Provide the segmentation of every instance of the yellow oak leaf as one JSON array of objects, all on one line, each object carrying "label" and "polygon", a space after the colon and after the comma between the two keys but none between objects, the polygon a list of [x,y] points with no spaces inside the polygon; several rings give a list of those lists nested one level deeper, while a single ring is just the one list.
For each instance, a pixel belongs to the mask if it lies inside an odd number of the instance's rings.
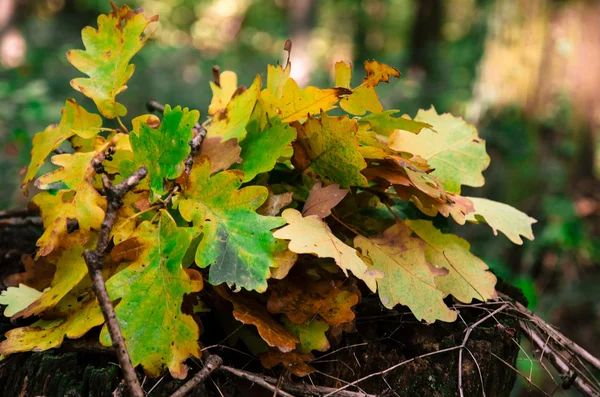
[{"label": "yellow oak leaf", "polygon": [[63,251],[54,262],[56,269],[50,287],[43,292],[38,298],[25,308],[17,313],[15,313],[15,319],[21,317],[27,318],[33,315],[38,315],[50,308],[53,307],[75,287],[88,273],[87,266],[83,257],[83,252],[94,247],[96,239],[91,239],[86,246],[77,244],[79,231],[76,231],[68,236],[71,247]]},{"label": "yellow oak leaf", "polygon": [[376,291],[376,279],[379,274],[364,263],[357,254],[355,249],[345,244],[334,235],[326,223],[316,216],[303,217],[301,213],[294,209],[286,209],[282,214],[288,225],[278,230],[273,233],[274,237],[281,239],[290,240],[289,249],[296,253],[313,254],[321,258],[333,258],[344,274],[348,275],[347,270],[349,270],[358,278],[364,281],[372,291]]},{"label": "yellow oak leaf", "polygon": [[[340,107],[345,111],[354,115],[363,115],[368,111],[374,113],[378,113],[383,111],[383,107],[379,101],[379,97],[374,88],[378,83],[375,77],[368,80],[352,91],[352,94],[345,97],[340,100]],[[335,76],[336,86],[350,89],[351,67],[342,61],[335,64]]]},{"label": "yellow oak leaf", "polygon": [[355,247],[361,250],[363,255],[371,259],[375,268],[383,273],[384,277],[377,280],[379,296],[383,305],[389,309],[393,309],[398,304],[408,306],[417,319],[432,323],[436,320],[451,322],[456,321],[457,313],[446,306],[443,300],[446,294],[438,289],[433,279],[448,273],[443,267],[439,269],[427,262],[425,255],[426,244],[423,240],[411,236],[411,231],[403,224],[397,223],[378,235],[368,238],[358,235],[354,241]]},{"label": "yellow oak leaf", "polygon": [[238,84],[237,74],[232,71],[225,71],[220,74],[218,86],[215,82],[210,82],[210,86],[213,96],[208,109],[208,114],[212,116],[218,112],[225,109],[235,91],[238,89],[237,82]]},{"label": "yellow oak leaf", "polygon": [[5,317],[10,317],[24,309],[39,298],[42,294],[42,292],[23,284],[19,284],[18,287],[9,287],[0,294],[0,305],[7,305],[3,313]]},{"label": "yellow oak leaf", "polygon": [[118,8],[113,4],[113,10],[107,15],[99,15],[98,20],[98,29],[87,27],[82,30],[82,38],[86,50],[72,50],[67,52],[67,57],[70,63],[80,71],[88,75],[88,78],[76,78],[71,81],[71,86],[93,100],[96,104],[101,114],[108,118],[123,116],[127,113],[126,108],[115,100],[116,96],[127,89],[126,83],[133,74],[135,66],[128,63],[133,57],[144,45],[150,35],[143,35],[145,29],[149,23],[157,21],[159,16],[147,17],[140,11],[130,9],[126,4]]},{"label": "yellow oak leaf", "polygon": [[506,204],[481,198],[471,197],[466,197],[474,204],[474,211],[468,215],[467,220],[474,223],[484,222],[488,224],[492,229],[496,236],[500,230],[515,244],[522,245],[523,241],[520,236],[522,236],[530,240],[534,239],[531,225],[537,221],[526,214]]},{"label": "yellow oak leaf", "polygon": [[311,86],[301,89],[293,79],[289,77],[284,84],[281,96],[279,96],[268,88],[263,90],[260,97],[265,111],[270,117],[277,116],[285,123],[306,119],[310,115],[314,115],[325,112],[333,108],[340,98],[353,92],[349,89],[341,87],[336,87],[328,89],[321,89]]},{"label": "yellow oak leaf", "polygon": [[339,184],[343,189],[352,186],[367,186],[367,179],[359,172],[368,165],[360,154],[357,135],[357,125],[356,121],[345,116],[335,117],[324,114],[319,118],[311,117],[302,124],[294,123],[297,133],[297,139],[294,143],[294,153],[293,162],[295,166],[301,170],[308,169],[313,171],[324,179]]},{"label": "yellow oak leaf", "polygon": [[43,164],[47,156],[56,149],[67,139],[75,135],[85,139],[93,138],[99,132],[102,124],[102,120],[100,116],[96,114],[89,113],[72,99],[68,99],[62,111],[62,117],[58,125],[52,125],[48,127],[43,131],[36,134],[33,139],[31,155],[31,160],[21,186],[24,188],[24,191],[27,196],[27,184],[34,179],[38,170]]},{"label": "yellow oak leaf", "polygon": [[469,242],[453,234],[444,234],[429,221],[421,220],[413,221],[405,221],[408,227],[427,243],[425,250],[426,261],[438,268],[445,268],[449,271],[446,276],[435,278],[435,284],[440,290],[448,294],[452,294],[456,299],[464,303],[470,303],[474,299],[485,301],[496,297],[495,287],[496,277],[488,270],[488,266],[480,259],[471,253]]},{"label": "yellow oak leaf", "polygon": [[222,137],[222,141],[226,141],[233,138],[237,138],[238,142],[243,140],[247,134],[246,130],[246,126],[252,114],[257,100],[259,96],[262,82],[260,75],[255,78],[250,88],[244,91],[235,91],[240,93],[234,96],[228,102],[225,108],[221,109],[214,114],[211,123],[206,127],[207,131],[207,137]]},{"label": "yellow oak leaf", "polygon": [[284,87],[289,78],[291,71],[291,63],[288,62],[285,68],[278,64],[277,66],[268,65],[267,82],[267,89],[273,93],[277,98],[281,98],[283,94]]},{"label": "yellow oak leaf", "polygon": [[[39,255],[44,256],[48,254],[56,247],[60,245],[60,239],[66,235],[68,218],[77,220],[81,232],[80,237],[80,242],[85,243],[92,229],[98,230],[104,218],[104,212],[106,205],[106,199],[100,195],[93,185],[93,180],[96,173],[93,162],[98,155],[104,152],[114,142],[111,140],[94,152],[54,155],[51,162],[62,167],[50,173],[41,176],[35,183],[37,187],[43,190],[52,189],[61,189],[56,193],[50,191],[41,193],[35,196],[32,203],[40,208],[45,231],[36,244],[40,247]],[[118,139],[119,134],[112,139]]]}]

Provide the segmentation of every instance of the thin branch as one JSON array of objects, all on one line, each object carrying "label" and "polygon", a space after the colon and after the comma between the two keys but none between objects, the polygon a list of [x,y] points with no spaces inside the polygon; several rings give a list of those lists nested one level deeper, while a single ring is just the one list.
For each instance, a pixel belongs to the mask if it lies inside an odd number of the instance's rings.
[{"label": "thin branch", "polygon": [[39,215],[39,211],[32,211],[28,209],[9,209],[7,210],[1,210],[0,213],[0,219],[11,218],[22,218],[32,216]]},{"label": "thin branch", "polygon": [[[520,326],[525,336],[545,354],[547,359],[561,374],[567,378],[571,378],[573,375],[573,371],[570,365],[562,359],[563,358],[547,346],[541,336],[531,329],[522,321],[520,321]],[[598,390],[594,390],[594,388],[583,379],[580,377],[575,377],[573,380],[573,385],[584,395],[590,397],[597,397],[599,394]]]},{"label": "thin branch", "polygon": [[[377,397],[375,396],[361,392],[343,391],[337,391],[338,389],[329,387],[310,385],[306,383],[298,383],[286,382],[284,381],[279,385],[280,389],[293,393],[297,393],[301,395],[320,396],[333,392],[337,392],[336,396],[345,397]],[[260,374],[251,374],[261,378],[267,382],[275,385],[278,383],[278,379]]]},{"label": "thin branch", "polygon": [[461,345],[443,349],[433,352],[423,354],[401,362],[394,365],[384,370],[374,373],[370,374],[336,389],[322,397],[328,397],[334,395],[339,395],[338,393],[348,388],[373,377],[377,376],[381,376],[386,374],[400,367],[418,359],[430,356],[448,352],[456,350],[462,348]]},{"label": "thin branch", "polygon": [[278,396],[289,397],[294,397],[294,396],[282,390],[277,390],[276,386],[266,382],[263,378],[252,373],[227,366],[221,366],[220,370],[228,372],[238,377],[248,380],[265,388],[273,392],[276,392]]},{"label": "thin branch", "polygon": [[[510,305],[505,304],[503,305],[468,327],[465,333],[459,354],[458,369],[458,386],[459,392],[461,397],[464,397],[464,394],[462,382],[462,371],[463,351],[466,347],[466,344],[473,330],[478,326],[501,311],[505,309]],[[484,397],[485,397],[485,392],[482,390]]]},{"label": "thin branch", "polygon": [[541,328],[543,332],[552,337],[554,340],[570,350],[578,356],[590,364],[596,369],[600,371],[600,359],[594,356],[586,350],[565,336],[529,310],[519,302],[514,302],[515,306],[521,312],[528,315],[531,321]]},{"label": "thin branch", "polygon": [[132,189],[147,175],[146,167],[142,167],[118,185],[112,186],[106,175],[102,175],[103,184],[107,199],[107,210],[99,234],[97,245],[94,251],[86,250],[83,255],[92,281],[92,288],[98,300],[120,365],[123,371],[128,388],[134,397],[145,397],[131,362],[112,304],[108,295],[102,273],[104,258],[108,251],[111,231],[117,216],[117,212],[123,204],[122,199],[125,194]]},{"label": "thin branch", "polygon": [[175,392],[170,397],[184,397],[188,393],[194,388],[205,381],[210,375],[214,371],[222,365],[223,361],[221,357],[217,355],[210,355],[207,359],[204,367],[191,379],[182,386]]}]

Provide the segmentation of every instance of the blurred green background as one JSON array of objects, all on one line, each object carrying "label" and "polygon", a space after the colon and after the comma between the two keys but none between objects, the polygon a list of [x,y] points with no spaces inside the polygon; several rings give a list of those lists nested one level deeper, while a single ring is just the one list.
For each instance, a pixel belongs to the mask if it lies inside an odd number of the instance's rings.
[{"label": "blurred green background", "polygon": [[[384,107],[397,109],[414,116],[418,108],[434,106],[440,111],[461,115],[478,126],[493,161],[486,173],[486,188],[464,192],[506,202],[539,219],[534,226],[536,240],[516,247],[502,236],[495,238],[486,227],[468,226],[458,231],[472,242],[474,252],[482,257],[501,278],[523,289],[530,302],[530,308],[596,355],[600,356],[600,165],[600,1],[529,0],[129,0],[130,6],[142,6],[148,14],[160,14],[155,36],[134,60],[136,72],[119,100],[127,106],[130,115],[144,113],[148,99],[199,109],[204,115],[211,98],[209,83],[213,64],[238,73],[240,84],[249,85],[256,74],[266,72],[266,65],[284,59],[283,44],[288,37],[293,41],[292,76],[302,85],[332,86],[333,63],[342,59],[356,65],[354,79],[362,79],[361,61],[373,58],[399,68],[403,77],[379,88]],[[68,96],[94,107],[68,84],[78,73],[66,60],[65,51],[81,47],[80,31],[86,25],[96,26],[96,15],[110,11],[108,0],[0,0],[0,190],[0,209],[25,206],[27,200],[18,189],[22,168],[28,163],[32,135],[60,119],[60,110]],[[518,368],[550,394],[557,388],[544,369],[523,354]],[[521,382],[514,395],[529,395],[527,382]]]}]

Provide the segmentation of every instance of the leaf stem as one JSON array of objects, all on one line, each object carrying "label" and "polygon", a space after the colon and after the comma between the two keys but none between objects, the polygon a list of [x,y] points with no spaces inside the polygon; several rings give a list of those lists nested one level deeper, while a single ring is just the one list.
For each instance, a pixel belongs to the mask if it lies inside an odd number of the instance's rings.
[{"label": "leaf stem", "polygon": [[121,117],[117,117],[117,120],[123,131],[124,132],[128,134],[129,132],[129,131],[126,126],[125,126],[120,118]]}]

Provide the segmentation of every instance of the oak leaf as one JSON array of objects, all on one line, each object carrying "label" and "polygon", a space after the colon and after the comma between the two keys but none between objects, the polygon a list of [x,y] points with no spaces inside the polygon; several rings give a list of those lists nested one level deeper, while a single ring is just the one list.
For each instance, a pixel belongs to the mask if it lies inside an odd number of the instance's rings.
[{"label": "oak leaf", "polygon": [[307,353],[287,352],[286,353],[275,350],[269,350],[268,352],[264,353],[259,356],[262,365],[268,369],[272,368],[279,364],[281,364],[294,375],[299,377],[303,377],[315,372],[317,371],[307,363],[314,359],[312,355]]},{"label": "oak leaf", "polygon": [[[60,245],[62,239],[66,236],[68,219],[76,219],[81,232],[78,236],[80,245],[88,240],[91,229],[98,230],[104,218],[104,210],[106,206],[106,199],[98,193],[93,183],[96,172],[93,161],[112,143],[108,142],[94,152],[54,155],[52,159],[53,163],[63,167],[42,176],[35,183],[37,187],[44,190],[52,189],[48,192],[41,192],[33,198],[32,203],[40,209],[45,232],[37,241],[40,256],[45,256]],[[62,189],[54,193],[53,189]]]},{"label": "oak leaf", "polygon": [[41,291],[48,287],[49,287],[56,269],[54,264],[49,261],[47,257],[40,257],[35,260],[33,255],[23,254],[21,259],[25,272],[12,274],[4,278],[3,283],[8,287],[15,287],[20,284],[24,284],[39,291]]},{"label": "oak leaf", "polygon": [[286,80],[279,96],[279,81],[274,89],[275,83],[271,84],[271,88],[268,87],[261,92],[261,102],[264,108],[265,112],[271,116],[278,116],[285,123],[306,119],[307,115],[314,115],[325,112],[333,108],[340,98],[353,92],[349,89],[341,87],[337,87],[326,89],[321,89],[311,86],[301,89],[293,78],[285,78],[283,73],[278,73],[278,78]]},{"label": "oak leaf", "polygon": [[49,308],[54,306],[76,286],[87,275],[88,271],[83,255],[84,250],[95,246],[95,237],[85,246],[77,244],[79,230],[68,236],[68,239],[72,240],[71,247],[63,251],[57,258],[55,264],[56,270],[49,288],[48,288],[33,302],[21,311],[15,314],[15,319],[21,317],[29,317],[33,315],[39,315]]},{"label": "oak leaf", "polygon": [[368,165],[360,154],[357,136],[357,125],[356,121],[345,116],[335,117],[324,114],[319,118],[309,117],[304,124],[294,123],[298,134],[297,140],[294,144],[294,164],[301,169],[309,169],[328,181],[339,184],[343,188],[351,186],[366,186],[367,182],[365,177],[359,172]]},{"label": "oak leaf", "polygon": [[341,202],[348,193],[348,189],[340,189],[338,184],[329,185],[323,188],[321,182],[317,182],[311,189],[309,196],[305,203],[302,211],[302,215],[305,216],[315,215],[322,219],[332,214],[331,213],[331,209]]},{"label": "oak leaf", "polygon": [[213,94],[208,110],[208,114],[212,116],[218,112],[224,110],[231,99],[234,93],[238,89],[237,82],[238,84],[237,74],[232,71],[225,71],[220,73],[218,86],[215,82],[210,82],[210,87]]},{"label": "oak leaf", "polygon": [[[199,291],[203,288],[202,276],[198,271],[182,268],[182,260],[195,233],[191,228],[178,227],[167,211],[162,209],[157,227],[146,221],[141,224],[130,238],[113,248],[112,256],[131,258],[131,245],[135,246],[136,257],[132,263],[109,279],[106,284],[111,300],[121,300],[114,307],[133,365],[141,364],[149,375],[155,377],[160,375],[164,367],[168,368],[172,376],[178,379],[186,378],[187,366],[183,363],[191,356],[200,357],[201,353],[198,343],[200,331],[192,316],[182,313],[181,308],[184,295]],[[99,338],[104,345],[112,345],[105,325]]]},{"label": "oak leaf", "polygon": [[226,107],[214,114],[211,123],[206,127],[207,131],[207,137],[213,137],[220,136],[225,141],[236,137],[240,143],[245,138],[247,133],[246,128],[254,109],[255,105],[260,94],[261,82],[261,77],[257,76],[248,90],[241,89],[236,91]]},{"label": "oak leaf", "polygon": [[282,215],[288,225],[280,229],[272,234],[277,238],[290,240],[289,249],[295,253],[313,254],[321,258],[333,258],[344,274],[348,275],[347,270],[349,270],[358,278],[364,281],[372,291],[376,291],[376,281],[377,273],[372,271],[358,256],[355,249],[346,245],[334,235],[325,222],[315,216],[302,217],[301,213],[294,209],[286,209]]},{"label": "oak leaf", "polygon": [[296,137],[296,130],[288,124],[284,124],[278,118],[273,118],[268,121],[265,127],[261,130],[257,121],[250,122],[247,126],[247,134],[244,140],[240,143],[242,163],[233,166],[232,169],[238,169],[244,172],[244,182],[251,181],[257,174],[271,171],[288,146]]},{"label": "oak leaf", "polygon": [[[351,94],[345,97],[340,100],[340,107],[345,111],[354,115],[362,115],[369,111],[373,113],[383,112],[383,107],[379,101],[379,97],[374,88],[375,85],[370,82],[360,86],[353,90]],[[342,61],[335,64],[335,84],[336,86],[350,89],[351,69],[352,68]]]},{"label": "oak leaf", "polygon": [[435,278],[435,284],[439,289],[447,294],[451,294],[458,300],[464,303],[470,303],[474,298],[484,302],[496,296],[495,288],[496,278],[492,273],[488,271],[488,266],[480,259],[471,253],[469,242],[455,235],[449,234],[444,234],[433,226],[431,222],[423,220],[415,220],[413,221],[405,221],[408,227],[427,243],[425,250],[426,261],[438,268],[446,268],[449,272],[445,276]]},{"label": "oak leaf", "polygon": [[11,317],[24,309],[39,298],[43,293],[24,284],[20,284],[16,287],[9,287],[0,294],[0,305],[7,305],[3,313],[5,317]]},{"label": "oak leaf", "polygon": [[325,333],[329,330],[329,326],[326,322],[317,319],[313,319],[305,323],[297,324],[284,317],[283,321],[287,329],[291,331],[300,341],[297,350],[301,353],[309,353],[313,350],[321,351],[322,352],[326,351],[330,348],[330,344]]},{"label": "oak leaf", "polygon": [[268,190],[261,186],[251,186],[238,190],[243,181],[243,173],[235,170],[223,171],[210,176],[211,164],[207,157],[200,157],[195,159],[190,175],[182,181],[183,194],[175,201],[184,220],[192,222],[197,230],[203,232],[203,237],[197,249],[195,258],[198,266],[203,267],[211,266],[209,276],[210,284],[217,285],[225,282],[230,286],[263,292],[267,287],[266,280],[269,276],[269,267],[276,267],[273,251],[276,251],[274,238],[270,231],[285,223],[280,217],[268,217],[257,214],[256,210],[267,200]]},{"label": "oak leaf", "polygon": [[444,269],[438,269],[426,261],[425,253],[426,243],[422,240],[411,236],[411,232],[404,224],[398,223],[379,234],[368,238],[358,235],[354,241],[354,246],[363,251],[361,253],[371,259],[375,268],[383,273],[384,277],[377,280],[379,297],[386,308],[392,309],[399,304],[408,306],[417,319],[432,323],[436,320],[451,322],[456,321],[457,313],[446,306],[443,301],[445,294],[437,288],[434,280],[438,276],[444,276],[448,272]]},{"label": "oak leaf", "polygon": [[74,99],[68,99],[62,111],[62,116],[58,125],[52,125],[48,127],[43,131],[36,134],[33,139],[31,154],[31,161],[21,185],[24,189],[25,194],[27,195],[27,184],[34,179],[38,170],[43,164],[47,156],[60,146],[63,142],[74,135],[88,139],[94,137],[100,130],[102,123],[101,116],[87,112],[84,108],[77,104]]},{"label": "oak leaf", "polygon": [[280,194],[274,194],[270,189],[267,199],[257,210],[260,215],[269,216],[274,216],[279,215],[282,209],[292,203],[293,197],[293,192],[287,192]]},{"label": "oak leaf", "polygon": [[387,110],[380,113],[373,113],[363,117],[360,119],[360,123],[363,124],[368,123],[371,129],[382,136],[391,137],[397,130],[406,131],[415,134],[419,134],[424,128],[431,128],[431,125],[426,122],[418,120],[412,120],[407,116],[405,115],[401,117],[392,117],[400,111],[398,110]]},{"label": "oak leaf", "polygon": [[534,239],[531,224],[538,222],[524,213],[506,204],[482,198],[470,197],[466,197],[474,204],[474,212],[470,213],[467,218],[468,221],[477,223],[482,221],[488,224],[492,228],[494,235],[498,235],[498,231],[504,233],[514,244],[522,245],[523,241],[520,236],[522,236],[530,240]]},{"label": "oak leaf", "polygon": [[351,308],[359,302],[359,295],[355,292],[343,287],[341,281],[324,280],[308,282],[304,279],[294,278],[292,279],[285,279],[270,286],[271,293],[267,303],[267,309],[272,313],[284,313],[293,323],[303,324],[318,315],[326,321],[330,326],[337,326],[354,320],[355,314]]},{"label": "oak leaf", "polygon": [[129,175],[143,164],[148,170],[148,181],[153,191],[160,195],[165,194],[164,179],[176,179],[184,170],[183,162],[190,153],[190,147],[188,143],[193,137],[192,128],[199,118],[199,112],[178,106],[172,109],[169,105],[165,105],[162,121],[157,129],[145,123],[139,123],[139,130],[134,130],[130,137],[130,141],[134,156],[135,167],[128,166],[128,172],[124,173]]},{"label": "oak leaf", "polygon": [[98,29],[87,27],[82,30],[82,38],[86,50],[72,50],[67,52],[67,57],[70,63],[83,73],[87,74],[90,78],[76,78],[71,81],[71,86],[93,100],[96,104],[101,114],[108,118],[123,116],[127,113],[126,108],[115,100],[117,95],[127,89],[126,83],[133,74],[135,66],[128,63],[133,57],[144,45],[150,35],[143,36],[143,33],[149,23],[159,20],[157,16],[147,18],[144,14],[125,5],[118,8],[113,4],[113,10],[107,15],[99,15],[98,20]]},{"label": "oak leaf", "polygon": [[270,315],[266,308],[257,302],[248,297],[230,293],[224,287],[216,287],[215,290],[219,295],[233,304],[233,314],[236,319],[244,324],[254,325],[262,339],[270,346],[276,348],[282,352],[289,352],[293,350],[300,341],[287,329]]},{"label": "oak leaf", "polygon": [[225,141],[220,137],[214,136],[216,137],[207,137],[203,139],[198,155],[208,157],[211,162],[211,173],[215,173],[229,168],[235,163],[241,163],[242,159],[240,156],[241,148],[238,144],[237,138],[233,138]]},{"label": "oak leaf", "polygon": [[404,131],[397,131],[389,138],[389,145],[392,149],[423,157],[434,170],[432,174],[440,181],[448,192],[459,194],[462,185],[477,187],[483,186],[484,180],[482,173],[489,165],[490,159],[486,152],[484,140],[479,138],[475,127],[458,118],[448,114],[439,115],[433,107],[427,111],[420,110],[414,120],[432,124],[432,129],[425,129],[418,136]]}]

